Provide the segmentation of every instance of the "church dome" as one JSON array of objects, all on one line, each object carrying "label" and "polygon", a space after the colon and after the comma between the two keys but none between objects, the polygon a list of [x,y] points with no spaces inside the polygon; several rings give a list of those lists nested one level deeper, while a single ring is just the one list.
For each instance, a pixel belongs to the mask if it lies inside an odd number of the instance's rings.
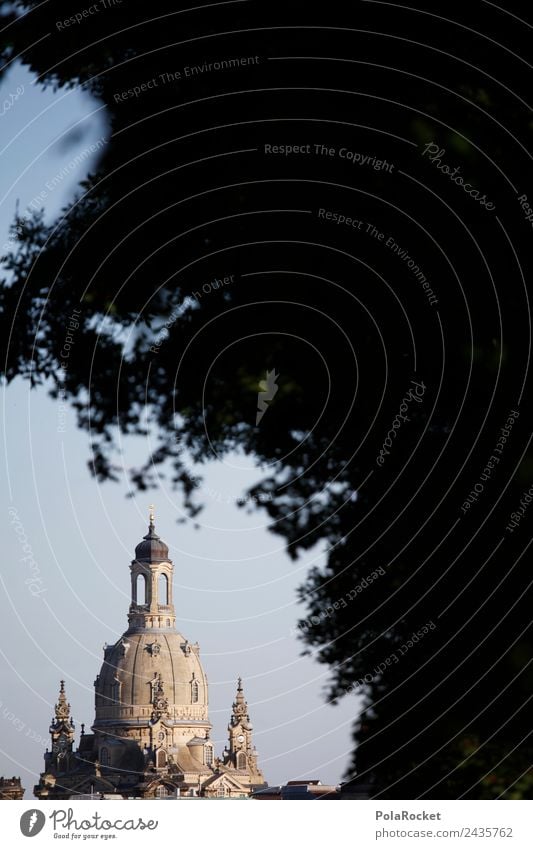
[{"label": "church dome", "polygon": [[127,633],[115,644],[105,649],[104,662],[96,682],[96,725],[100,725],[102,720],[123,721],[148,721],[156,714],[175,721],[189,720],[203,722],[208,718],[208,690],[207,681],[199,656],[198,646],[190,644],[178,631],[153,629],[131,634]]},{"label": "church dome", "polygon": [[208,712],[208,681],[201,663],[198,643],[192,644],[175,628],[176,615],[173,600],[173,563],[168,557],[168,548],[155,533],[154,517],[151,511],[148,535],[136,548],[136,558],[130,562],[131,598],[128,613],[128,628],[114,644],[104,647],[104,660],[95,682],[95,721],[88,735],[83,727],[78,751],[74,751],[74,730],[63,682],[51,726],[52,750],[45,755],[45,771],[34,791],[39,799],[89,798],[87,794],[106,793],[108,798],[149,799],[187,792],[214,799],[222,794],[237,798],[249,795],[253,789],[264,784],[251,736],[247,705],[240,680],[229,728],[230,740],[222,762],[215,757]]},{"label": "church dome", "polygon": [[148,533],[136,548],[136,556],[130,565],[132,594],[128,617],[129,627],[115,644],[104,648],[104,661],[95,683],[96,697],[96,727],[101,728],[116,725],[125,728],[137,725],[145,727],[160,720],[170,726],[185,723],[208,727],[208,693],[207,680],[200,661],[198,644],[193,645],[176,630],[172,587],[173,565],[168,555],[168,547],[155,532],[154,517],[151,511]]},{"label": "church dome", "polygon": [[135,559],[144,562],[150,563],[165,562],[169,560],[169,551],[168,547],[155,532],[153,522],[150,522],[148,534],[143,539],[136,547],[135,552]]}]

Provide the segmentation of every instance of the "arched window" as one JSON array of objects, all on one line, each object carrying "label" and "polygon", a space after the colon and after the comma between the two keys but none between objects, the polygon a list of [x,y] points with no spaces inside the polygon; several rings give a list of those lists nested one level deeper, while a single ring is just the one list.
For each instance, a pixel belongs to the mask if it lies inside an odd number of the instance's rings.
[{"label": "arched window", "polygon": [[136,579],[135,598],[136,604],[141,605],[146,605],[146,577],[142,574],[138,574]]},{"label": "arched window", "polygon": [[242,769],[243,771],[246,767],[246,758],[244,753],[240,751],[237,755],[236,762],[237,769]]},{"label": "arched window", "polygon": [[205,757],[205,764],[210,767],[213,763],[213,747],[209,744],[204,747]]},{"label": "arched window", "polygon": [[109,764],[109,751],[106,747],[102,747],[100,751],[100,762],[101,766],[108,766]]},{"label": "arched window", "polygon": [[166,766],[167,760],[166,752],[162,749],[157,751],[156,760],[156,768],[162,768]]},{"label": "arched window", "polygon": [[199,700],[199,686],[198,681],[194,680],[193,679],[191,686],[191,699],[192,703],[197,703]]},{"label": "arched window", "polygon": [[158,588],[158,603],[162,605],[169,605],[169,587],[167,574],[163,573],[159,575]]},{"label": "arched window", "polygon": [[169,629],[171,626],[171,621],[168,617],[166,620],[166,625]]},{"label": "arched window", "polygon": [[121,683],[116,677],[112,686],[112,694],[113,702],[120,705],[121,697]]},{"label": "arched window", "polygon": [[222,783],[218,785],[217,791],[217,796],[220,797],[225,797],[226,795],[226,788],[225,784]]}]

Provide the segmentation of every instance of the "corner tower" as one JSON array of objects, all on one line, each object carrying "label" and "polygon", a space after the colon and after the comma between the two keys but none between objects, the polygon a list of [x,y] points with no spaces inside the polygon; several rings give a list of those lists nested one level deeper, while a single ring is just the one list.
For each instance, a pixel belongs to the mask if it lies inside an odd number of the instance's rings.
[{"label": "corner tower", "polygon": [[233,704],[233,710],[228,727],[229,737],[229,747],[225,748],[223,762],[226,767],[234,769],[241,774],[241,780],[254,789],[265,785],[264,777],[258,766],[258,755],[252,740],[253,727],[250,721],[248,706],[244,694],[241,677],[237,683],[237,691],[235,700]]},{"label": "corner tower", "polygon": [[75,728],[71,713],[71,707],[67,700],[65,689],[65,682],[61,679],[58,701],[55,706],[55,714],[53,718],[49,729],[51,737],[51,751],[49,754],[49,766],[54,765],[57,767],[65,767],[72,755],[75,736]]}]

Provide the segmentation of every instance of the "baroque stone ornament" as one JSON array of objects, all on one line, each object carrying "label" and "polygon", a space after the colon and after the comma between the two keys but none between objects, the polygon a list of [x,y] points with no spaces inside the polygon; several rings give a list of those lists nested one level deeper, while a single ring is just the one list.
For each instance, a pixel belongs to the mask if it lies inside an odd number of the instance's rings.
[{"label": "baroque stone ornament", "polygon": [[169,704],[164,692],[163,683],[159,672],[153,684],[153,702],[152,721],[155,722],[159,720],[163,715],[168,713]]},{"label": "baroque stone ornament", "polygon": [[55,716],[56,720],[62,720],[60,719],[68,720],[70,713],[70,705],[67,701],[65,691],[65,685],[64,680],[60,680],[60,691],[58,701],[55,707]]}]

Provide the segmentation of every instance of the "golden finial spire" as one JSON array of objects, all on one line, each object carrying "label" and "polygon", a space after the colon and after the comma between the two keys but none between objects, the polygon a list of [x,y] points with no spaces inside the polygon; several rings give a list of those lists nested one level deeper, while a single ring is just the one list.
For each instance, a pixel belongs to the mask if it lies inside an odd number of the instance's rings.
[{"label": "golden finial spire", "polygon": [[149,520],[150,528],[153,529],[155,522],[155,517],[154,513],[155,507],[152,503],[149,507],[150,512],[149,515]]}]

